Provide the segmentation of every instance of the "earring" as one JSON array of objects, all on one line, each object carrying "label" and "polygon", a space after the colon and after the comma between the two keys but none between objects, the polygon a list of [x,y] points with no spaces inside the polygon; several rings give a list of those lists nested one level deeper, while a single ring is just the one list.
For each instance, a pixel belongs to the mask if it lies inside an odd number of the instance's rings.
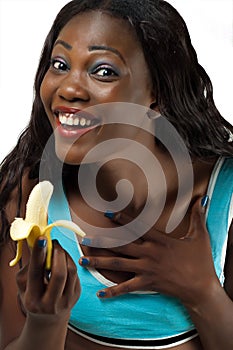
[{"label": "earring", "polygon": [[150,109],[147,111],[147,115],[149,119],[153,120],[159,118],[161,115],[160,110],[159,112],[158,106],[156,102],[155,102],[150,105]]}]

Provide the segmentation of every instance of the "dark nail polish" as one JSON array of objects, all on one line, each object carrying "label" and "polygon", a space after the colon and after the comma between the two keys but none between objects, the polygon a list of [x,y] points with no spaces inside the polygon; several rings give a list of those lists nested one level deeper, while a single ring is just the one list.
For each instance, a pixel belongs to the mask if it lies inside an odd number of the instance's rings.
[{"label": "dark nail polish", "polygon": [[81,244],[87,246],[91,245],[92,242],[90,238],[86,238],[86,237],[82,239]]},{"label": "dark nail polish", "polygon": [[106,296],[106,292],[104,291],[99,291],[98,293],[98,297],[102,298]]},{"label": "dark nail polish", "polygon": [[84,266],[88,266],[89,264],[89,259],[85,258],[82,258],[81,261],[81,265]]},{"label": "dark nail polish", "polygon": [[205,208],[207,206],[209,199],[208,195],[206,195],[202,198],[201,203],[202,207]]},{"label": "dark nail polish", "polygon": [[46,268],[45,273],[45,277],[48,282],[49,282],[51,275],[51,270],[47,270]]},{"label": "dark nail polish", "polygon": [[38,242],[38,247],[41,248],[45,248],[47,244],[47,240],[45,239],[39,239]]},{"label": "dark nail polish", "polygon": [[52,240],[53,244],[56,243],[54,244],[59,244],[59,241],[56,239],[54,239]]},{"label": "dark nail polish", "polygon": [[114,213],[112,211],[108,210],[104,213],[104,216],[110,219],[113,219],[114,217]]}]

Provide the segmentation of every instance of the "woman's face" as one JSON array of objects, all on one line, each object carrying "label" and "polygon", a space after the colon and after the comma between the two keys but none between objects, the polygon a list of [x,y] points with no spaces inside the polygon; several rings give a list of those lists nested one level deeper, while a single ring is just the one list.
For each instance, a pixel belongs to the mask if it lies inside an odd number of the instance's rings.
[{"label": "woman's face", "polygon": [[112,102],[123,102],[142,105],[149,107],[153,101],[151,78],[144,57],[141,47],[133,30],[127,21],[111,17],[98,11],[92,11],[75,16],[61,31],[53,47],[50,67],[43,80],[40,91],[43,104],[55,134],[56,152],[59,158],[64,159],[67,163],[79,164],[87,152],[104,140],[128,135],[130,139],[136,139],[139,132],[139,128],[118,124],[110,124],[106,122],[106,116],[84,113],[87,108]]}]

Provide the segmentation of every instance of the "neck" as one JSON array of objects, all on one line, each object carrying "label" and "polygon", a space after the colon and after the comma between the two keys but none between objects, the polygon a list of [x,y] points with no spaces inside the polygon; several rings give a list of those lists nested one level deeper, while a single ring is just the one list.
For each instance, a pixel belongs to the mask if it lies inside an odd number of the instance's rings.
[{"label": "neck", "polygon": [[[140,154],[140,150],[133,150],[128,159],[122,154],[104,162],[103,165],[94,163],[81,166],[86,170],[81,172],[81,183],[79,182],[81,189],[81,193],[88,192],[93,197],[97,196],[100,200],[106,201],[106,209],[115,211],[122,210],[136,215],[144,206],[147,201],[153,202],[153,207],[160,206],[165,201],[174,202],[177,194],[178,180],[176,166],[170,156],[164,151],[157,147],[154,142],[153,149],[142,151],[146,154]],[[128,148],[127,154],[131,153]],[[181,168],[184,172],[184,167]]]}]

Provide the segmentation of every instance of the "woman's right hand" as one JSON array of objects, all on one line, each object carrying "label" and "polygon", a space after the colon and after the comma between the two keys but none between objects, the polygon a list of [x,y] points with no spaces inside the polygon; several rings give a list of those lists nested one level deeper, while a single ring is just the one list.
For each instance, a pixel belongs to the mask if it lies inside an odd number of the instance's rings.
[{"label": "woman's right hand", "polygon": [[47,242],[44,237],[40,237],[35,243],[31,253],[29,264],[22,268],[17,275],[17,284],[19,292],[19,296],[22,307],[27,316],[34,318],[43,320],[48,325],[57,321],[64,322],[66,326],[69,318],[70,312],[72,308],[79,298],[80,294],[80,285],[77,273],[77,269],[75,264],[67,252],[61,247],[57,241],[53,241],[53,254],[51,271],[49,279],[45,278],[46,271],[45,270],[46,246]]}]

